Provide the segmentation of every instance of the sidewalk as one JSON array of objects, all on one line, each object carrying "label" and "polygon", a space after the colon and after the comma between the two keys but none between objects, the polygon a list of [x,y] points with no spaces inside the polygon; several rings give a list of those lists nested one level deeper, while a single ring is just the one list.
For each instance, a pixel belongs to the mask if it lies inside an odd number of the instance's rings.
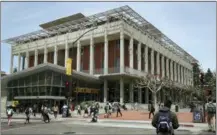
[{"label": "sidewalk", "polygon": [[[151,119],[149,119],[149,112],[147,111],[134,111],[128,110],[130,111],[122,111],[123,116],[121,117],[116,117],[116,113],[112,113],[112,116],[108,119],[121,120],[136,120],[147,121],[151,121]],[[193,117],[193,113],[187,112],[180,112],[176,113],[178,117],[179,122],[192,123]],[[98,117],[101,119],[105,119],[103,114],[102,114]],[[151,118],[153,117],[152,115]]]}]

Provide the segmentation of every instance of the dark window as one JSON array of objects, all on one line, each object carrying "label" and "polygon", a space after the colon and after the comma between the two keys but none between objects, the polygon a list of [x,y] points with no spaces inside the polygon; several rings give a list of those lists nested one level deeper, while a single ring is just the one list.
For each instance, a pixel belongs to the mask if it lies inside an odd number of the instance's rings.
[{"label": "dark window", "polygon": [[57,73],[54,72],[53,75],[54,76],[53,81],[53,85],[60,86],[61,84],[61,74]]},{"label": "dark window", "polygon": [[39,85],[44,85],[45,83],[45,72],[41,72],[40,74],[39,72]]},{"label": "dark window", "polygon": [[46,96],[46,87],[39,87],[39,95],[42,96]]},{"label": "dark window", "polygon": [[119,49],[120,47],[120,40],[116,40],[116,48]]},{"label": "dark window", "polygon": [[50,71],[46,72],[46,83],[47,85],[51,85],[52,84],[51,80],[52,82],[52,73],[53,72]]},{"label": "dark window", "polygon": [[32,96],[32,92],[31,88],[26,88],[26,96]]},{"label": "dark window", "polygon": [[37,87],[33,87],[32,90],[32,95],[34,96],[38,96],[38,92]]},{"label": "dark window", "polygon": [[19,88],[19,96],[25,96],[24,92],[24,88]]},{"label": "dark window", "polygon": [[50,95],[55,96],[59,96],[60,92],[60,88],[58,87],[53,87],[52,90],[52,94]]}]

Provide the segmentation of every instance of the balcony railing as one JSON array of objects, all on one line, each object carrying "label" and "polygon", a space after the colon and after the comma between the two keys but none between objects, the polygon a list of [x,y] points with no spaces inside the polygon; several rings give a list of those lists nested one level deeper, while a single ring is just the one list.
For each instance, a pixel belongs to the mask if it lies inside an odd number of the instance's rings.
[{"label": "balcony railing", "polygon": [[146,72],[134,69],[133,68],[125,67],[125,68],[124,72],[128,74],[129,74],[140,76],[145,76],[148,74]]},{"label": "balcony railing", "polygon": [[110,68],[108,69],[108,73],[120,73],[120,67],[113,67],[115,68]]}]

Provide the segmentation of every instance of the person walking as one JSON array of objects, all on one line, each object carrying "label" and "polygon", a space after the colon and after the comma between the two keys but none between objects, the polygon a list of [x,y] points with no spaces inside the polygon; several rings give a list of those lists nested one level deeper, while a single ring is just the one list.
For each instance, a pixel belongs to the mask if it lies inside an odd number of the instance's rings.
[{"label": "person walking", "polygon": [[207,115],[208,129],[209,127],[208,131],[211,132],[215,132],[214,125],[215,127],[214,121],[213,123],[213,119],[216,113],[216,107],[213,102],[211,98],[209,98],[208,101],[208,103],[207,103],[205,108]]},{"label": "person walking", "polygon": [[11,120],[14,113],[13,108],[12,110],[12,106],[8,106],[6,112],[8,119],[8,126],[11,126]]},{"label": "person walking", "polygon": [[27,106],[25,110],[26,120],[24,124],[27,124],[27,122],[30,123],[30,116],[31,110],[29,106]]},{"label": "person walking", "polygon": [[57,116],[59,109],[57,105],[56,103],[53,108],[55,120],[57,117]]},{"label": "person walking", "polygon": [[151,113],[154,117],[155,110],[154,106],[155,105],[151,104],[149,115],[149,119],[151,119]]},{"label": "person walking", "polygon": [[122,118],[121,107],[120,103],[118,103],[117,106],[117,113],[116,117],[118,117],[118,114],[120,114]]},{"label": "person walking", "polygon": [[36,118],[37,105],[35,103],[33,106],[33,114]]},{"label": "person walking", "polygon": [[179,128],[179,124],[178,119],[176,114],[170,110],[172,105],[172,102],[169,100],[167,100],[166,102],[165,100],[164,107],[159,110],[159,112],[157,112],[154,116],[152,120],[152,126],[156,128],[156,131],[158,135],[174,135],[174,130]]}]

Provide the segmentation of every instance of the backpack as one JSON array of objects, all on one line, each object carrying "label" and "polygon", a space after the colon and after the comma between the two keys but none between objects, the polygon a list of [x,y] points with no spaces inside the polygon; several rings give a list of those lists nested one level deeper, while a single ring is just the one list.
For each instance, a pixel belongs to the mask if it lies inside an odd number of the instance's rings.
[{"label": "backpack", "polygon": [[8,109],[7,111],[7,115],[11,116],[12,114],[12,109]]},{"label": "backpack", "polygon": [[171,132],[172,128],[171,130],[172,127],[171,126],[171,116],[170,112],[159,112],[158,122],[157,131],[161,133],[166,133]]},{"label": "backpack", "polygon": [[213,103],[209,103],[207,106],[207,113],[210,114],[215,114],[216,112],[216,107]]}]

